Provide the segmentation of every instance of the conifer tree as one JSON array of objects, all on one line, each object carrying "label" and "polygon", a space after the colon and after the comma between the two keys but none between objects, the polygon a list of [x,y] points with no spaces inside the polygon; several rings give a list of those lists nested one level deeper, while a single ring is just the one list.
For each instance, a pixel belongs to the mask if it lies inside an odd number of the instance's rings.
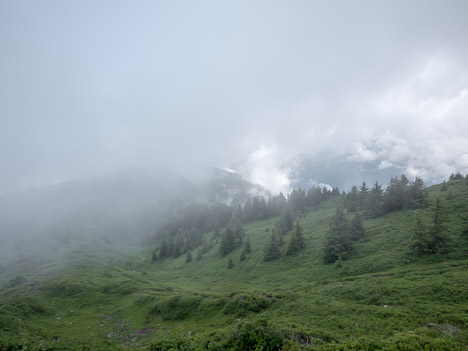
[{"label": "conifer tree", "polygon": [[186,257],[186,263],[188,263],[192,261],[192,256],[190,251],[188,251]]},{"label": "conifer tree", "polygon": [[215,224],[215,226],[213,234],[213,239],[216,239],[220,237],[221,236],[220,234],[220,230],[219,221],[217,220]]},{"label": "conifer tree", "polygon": [[357,241],[361,239],[365,236],[365,230],[362,223],[362,219],[358,211],[355,215],[351,222],[350,229],[350,236],[351,240]]},{"label": "conifer tree", "polygon": [[363,182],[359,189],[359,210],[362,210],[368,201],[369,189],[367,186],[366,182]]},{"label": "conifer tree", "polygon": [[252,252],[251,251],[250,239],[248,236],[245,244],[245,251],[247,254]]},{"label": "conifer tree", "polygon": [[350,193],[348,194],[346,203],[347,205],[347,211],[349,212],[353,212],[358,210],[359,208],[359,195],[357,186],[353,186],[351,189]]},{"label": "conifer tree", "polygon": [[266,242],[264,249],[263,261],[270,261],[279,258],[281,255],[281,253],[279,245],[277,236],[273,233],[270,238],[271,239]]},{"label": "conifer tree", "polygon": [[444,205],[438,197],[433,207],[432,221],[431,221],[432,225],[428,228],[424,227],[422,220],[417,213],[415,226],[412,237],[410,241],[410,248],[415,254],[420,255],[433,254],[439,252],[440,248],[446,240],[444,223],[446,215]]},{"label": "conifer tree", "polygon": [[468,216],[466,217],[459,215],[459,217],[461,220],[461,226],[462,234],[465,239],[468,239]]},{"label": "conifer tree", "polygon": [[240,259],[241,262],[245,260],[246,260],[246,256],[245,247],[244,248],[241,252]]},{"label": "conifer tree", "polygon": [[197,260],[201,260],[202,258],[202,249],[199,248],[197,252],[196,260],[197,258]]},{"label": "conifer tree", "polygon": [[411,251],[418,255],[423,255],[432,253],[431,242],[432,240],[430,235],[426,229],[418,212],[415,215],[415,222],[413,230],[413,234],[410,240],[410,247]]},{"label": "conifer tree", "polygon": [[393,211],[400,210],[408,206],[409,182],[406,176],[402,175],[400,178],[396,177],[392,177],[388,186],[386,190],[386,194],[384,204],[386,211]]},{"label": "conifer tree", "polygon": [[292,255],[300,251],[304,248],[305,248],[305,240],[303,234],[303,229],[298,220],[296,220],[294,228],[286,251],[286,255]]},{"label": "conifer tree", "polygon": [[235,235],[233,228],[231,226],[227,226],[229,227],[226,227],[225,232],[221,239],[220,246],[220,252],[222,255],[226,255],[228,253],[232,251],[236,248]]},{"label": "conifer tree", "polygon": [[236,222],[232,224],[233,229],[235,234],[235,245],[238,246],[242,246],[243,241],[245,234],[245,232],[241,223],[237,220]]},{"label": "conifer tree", "polygon": [[435,204],[433,208],[433,219],[432,224],[433,222],[432,235],[432,248],[433,253],[437,253],[440,247],[446,240],[445,231],[445,227],[444,223],[446,219],[446,213],[445,206],[440,198],[437,198]]},{"label": "conifer tree", "polygon": [[349,226],[342,208],[338,206],[335,216],[332,218],[330,226],[325,239],[324,254],[323,258],[325,263],[332,263],[340,259],[344,259],[348,256],[352,249]]},{"label": "conifer tree", "polygon": [[410,201],[410,207],[413,208],[422,208],[425,206],[425,202],[427,197],[427,195],[424,189],[425,185],[423,181],[420,177],[416,177],[414,181],[410,183],[409,193]]},{"label": "conifer tree", "polygon": [[234,265],[232,260],[230,257],[227,268],[230,269],[234,267]]},{"label": "conifer tree", "polygon": [[370,191],[368,198],[367,204],[365,206],[364,211],[364,215],[368,218],[375,218],[379,216],[383,213],[383,192],[382,187],[377,181]]},{"label": "conifer tree", "polygon": [[283,212],[280,218],[279,224],[279,228],[282,232],[285,235],[290,232],[293,228],[293,216],[291,208],[288,205]]}]

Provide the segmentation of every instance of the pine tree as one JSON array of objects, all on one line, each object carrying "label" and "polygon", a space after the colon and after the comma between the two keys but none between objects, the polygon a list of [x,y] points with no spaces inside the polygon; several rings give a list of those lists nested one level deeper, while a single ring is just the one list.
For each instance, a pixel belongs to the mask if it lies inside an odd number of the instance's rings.
[{"label": "pine tree", "polygon": [[248,236],[245,244],[245,251],[247,254],[252,252],[251,251],[250,239]]},{"label": "pine tree", "polygon": [[197,252],[196,260],[197,258],[197,260],[201,260],[202,258],[202,249],[199,248]]},{"label": "pine tree", "polygon": [[364,212],[365,217],[370,218],[375,218],[383,214],[383,192],[382,187],[377,181],[370,191],[368,198],[367,204],[365,205]]},{"label": "pine tree", "polygon": [[444,205],[438,197],[434,206],[433,207],[432,224],[428,229],[424,225],[418,213],[416,216],[416,222],[412,237],[410,241],[410,248],[415,254],[420,255],[433,254],[439,252],[440,248],[446,240],[444,223],[446,214]]},{"label": "pine tree", "polygon": [[246,260],[246,256],[245,247],[244,248],[241,252],[240,259],[241,262],[245,260]]},{"label": "pine tree", "polygon": [[468,216],[466,217],[459,215],[459,217],[461,220],[461,226],[462,234],[465,239],[468,239]]},{"label": "pine tree", "polygon": [[352,249],[349,226],[342,208],[338,206],[335,216],[332,218],[330,226],[325,239],[324,254],[323,258],[325,263],[332,263],[340,259],[344,259],[348,256]]},{"label": "pine tree", "polygon": [[190,251],[189,250],[186,256],[186,263],[188,263],[192,261],[192,256]]},{"label": "pine tree", "polygon": [[427,195],[424,189],[425,185],[423,181],[420,177],[416,177],[414,181],[410,183],[409,195],[410,199],[410,207],[418,209],[418,208],[422,208],[425,206],[425,202],[427,197]]},{"label": "pine tree", "polygon": [[433,253],[438,252],[440,247],[446,240],[444,223],[446,219],[446,213],[445,206],[440,198],[437,198],[435,204],[433,208],[433,216],[432,239],[431,246]]},{"label": "pine tree", "polygon": [[281,253],[279,245],[277,236],[274,234],[272,234],[269,241],[267,241],[265,245],[264,250],[263,260],[266,261],[270,261],[279,258],[281,255]]},{"label": "pine tree", "polygon": [[220,228],[219,223],[220,222],[216,221],[214,230],[213,235],[213,239],[216,239],[220,237],[221,236],[220,233]]},{"label": "pine tree", "polygon": [[396,177],[392,177],[388,186],[386,190],[384,205],[387,211],[393,211],[400,210],[406,207],[410,207],[408,199],[409,191],[409,181],[403,174],[400,178]]},{"label": "pine tree", "polygon": [[423,255],[432,253],[431,242],[432,240],[430,235],[426,229],[420,217],[419,213],[415,213],[415,222],[413,230],[413,234],[410,240],[410,247],[411,251],[418,255]]},{"label": "pine tree", "polygon": [[280,218],[279,227],[282,232],[284,235],[290,232],[293,228],[293,216],[291,208],[288,205],[283,212]]},{"label": "pine tree", "polygon": [[234,267],[234,265],[232,260],[230,257],[227,268],[230,269]]},{"label": "pine tree", "polygon": [[228,253],[232,251],[236,248],[235,235],[234,231],[231,226],[227,226],[229,227],[226,227],[225,232],[221,239],[220,248],[220,252],[222,255],[226,255]]},{"label": "pine tree", "polygon": [[353,212],[358,210],[359,208],[359,195],[357,186],[352,186],[351,190],[347,197],[346,203],[347,205],[347,211],[349,212]]},{"label": "pine tree", "polygon": [[288,244],[288,247],[286,251],[286,255],[292,255],[300,251],[304,248],[305,248],[305,240],[303,234],[303,229],[298,220],[296,220],[294,228],[292,232],[292,235]]},{"label": "pine tree", "polygon": [[243,241],[245,234],[245,232],[241,223],[237,220],[232,226],[235,234],[235,242],[236,246],[242,246]]},{"label": "pine tree", "polygon": [[359,213],[357,211],[351,223],[350,228],[350,236],[351,240],[357,241],[361,239],[365,236],[365,230],[362,223],[362,219]]},{"label": "pine tree", "polygon": [[359,210],[362,210],[365,206],[367,202],[368,201],[369,189],[367,186],[366,182],[363,182],[359,189]]}]

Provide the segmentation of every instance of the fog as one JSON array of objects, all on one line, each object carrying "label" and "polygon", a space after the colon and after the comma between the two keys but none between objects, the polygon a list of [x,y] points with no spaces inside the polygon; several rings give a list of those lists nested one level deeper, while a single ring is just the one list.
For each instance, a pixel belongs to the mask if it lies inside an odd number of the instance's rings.
[{"label": "fog", "polygon": [[[74,3],[55,1],[3,1],[0,5],[0,156],[1,163],[0,193],[53,184],[96,175],[133,164],[166,164],[181,169],[200,164],[234,168],[248,179],[276,191],[284,191],[290,188],[302,160],[327,155],[344,158],[358,164],[373,162],[377,170],[394,167],[397,172],[423,176],[429,181],[440,181],[453,171],[468,172],[468,87],[466,1],[357,1],[344,3],[337,1],[233,1],[229,2],[197,1],[186,3],[139,1],[82,1]],[[305,179],[311,181],[330,183],[329,179]]]},{"label": "fog", "polygon": [[25,205],[11,206],[25,189],[38,188],[23,195],[30,199],[42,191],[49,194],[42,199],[55,221],[54,200],[46,201],[57,188],[49,186],[73,180],[91,179],[128,167],[141,166],[171,170],[185,179],[197,179],[200,167],[220,167],[236,171],[245,179],[272,193],[286,192],[296,185],[328,185],[346,188],[362,179],[373,181],[394,174],[423,177],[427,184],[446,179],[451,172],[468,173],[468,44],[467,1],[228,1],[155,2],[151,1],[81,1],[72,3],[59,1],[4,1],[0,3],[0,194],[11,194],[2,198],[2,219],[20,218]]}]

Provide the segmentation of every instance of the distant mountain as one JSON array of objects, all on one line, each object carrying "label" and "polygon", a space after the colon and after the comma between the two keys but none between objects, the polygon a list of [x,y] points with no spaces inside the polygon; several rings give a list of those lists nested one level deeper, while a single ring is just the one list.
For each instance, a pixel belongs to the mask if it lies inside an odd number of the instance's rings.
[{"label": "distant mountain", "polygon": [[269,197],[270,193],[264,188],[262,186],[253,184],[243,179],[240,174],[218,168],[213,168],[208,171],[208,176],[202,180],[199,184],[208,200],[214,202],[228,204],[243,204],[250,198],[253,196],[258,196]]},{"label": "distant mountain", "polygon": [[128,168],[92,178],[69,181],[62,184],[0,196],[0,237],[1,241],[0,254],[14,257],[27,254],[29,250],[51,247],[84,237],[100,237],[107,241],[116,240],[126,243],[140,243],[143,237],[153,234],[166,217],[178,209],[193,203],[244,203],[250,196],[267,194],[265,190],[242,179],[240,175],[215,168],[207,169],[203,175],[190,179],[191,175],[182,175],[166,170],[139,167],[141,168]]},{"label": "distant mountain", "polygon": [[326,154],[322,154],[313,158],[307,157],[302,158],[297,164],[295,172],[292,176],[293,180],[293,187],[299,187],[308,188],[314,185],[323,184],[327,184],[333,187],[337,186],[341,190],[349,191],[352,186],[361,184],[364,180],[368,184],[373,184],[377,181],[385,187],[391,176],[404,174],[404,171],[394,166],[385,168],[379,167],[379,162],[357,162],[349,159],[346,155],[334,156]]}]

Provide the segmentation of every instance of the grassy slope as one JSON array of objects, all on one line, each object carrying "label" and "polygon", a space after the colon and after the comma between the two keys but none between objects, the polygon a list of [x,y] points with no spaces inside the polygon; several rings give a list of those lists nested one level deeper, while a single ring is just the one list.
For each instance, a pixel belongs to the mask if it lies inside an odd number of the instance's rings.
[{"label": "grassy slope", "polygon": [[[239,261],[240,249],[222,258],[216,246],[200,260],[185,264],[185,257],[150,263],[150,250],[127,249],[104,243],[85,243],[77,249],[50,254],[49,261],[42,257],[9,268],[0,278],[0,340],[12,339],[19,344],[26,341],[43,347],[101,349],[146,346],[154,340],[177,338],[208,339],[208,333],[229,333],[239,321],[263,317],[286,330],[292,330],[313,340],[316,349],[333,345],[350,345],[361,342],[388,343],[409,342],[413,339],[462,347],[466,341],[468,321],[468,277],[467,240],[461,236],[459,213],[468,214],[468,187],[464,180],[448,182],[449,190],[441,193],[438,186],[429,188],[430,202],[438,195],[445,199],[449,216],[447,228],[448,241],[445,254],[415,259],[407,250],[413,219],[413,211],[401,211],[364,222],[368,237],[356,244],[353,257],[339,266],[322,264],[321,257],[323,238],[340,199],[332,199],[309,211],[302,220],[308,247],[297,255],[266,263],[262,262],[263,245],[276,218],[250,223],[244,227],[251,240],[252,252],[243,263]],[[29,289],[37,279],[40,283],[33,296],[28,296]],[[426,328],[427,323],[437,323],[443,330]],[[230,257],[236,266],[232,269],[226,269]],[[145,327],[151,328],[151,332],[144,330],[138,334],[133,332]],[[420,211],[429,217],[430,208]]]}]

